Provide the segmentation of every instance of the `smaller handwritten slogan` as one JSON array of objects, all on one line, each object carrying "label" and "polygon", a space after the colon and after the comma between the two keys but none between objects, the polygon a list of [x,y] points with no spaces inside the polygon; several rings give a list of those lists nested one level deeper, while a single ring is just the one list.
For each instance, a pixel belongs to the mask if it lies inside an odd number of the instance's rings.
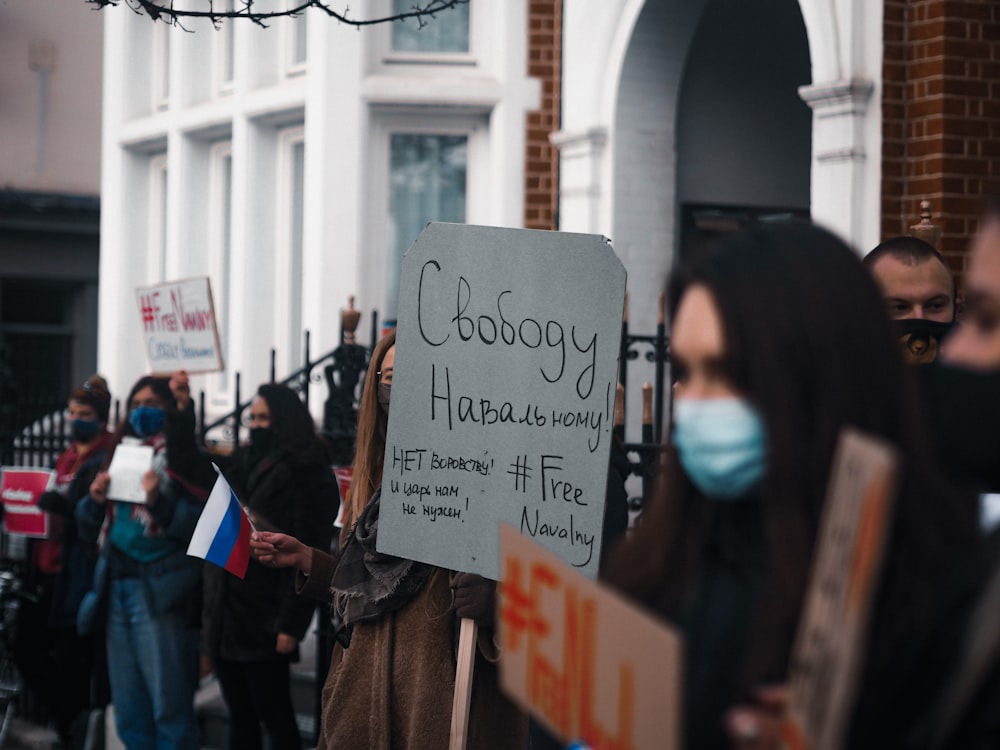
[{"label": "smaller handwritten slogan", "polygon": [[136,297],[140,315],[145,352],[153,373],[169,373],[181,369],[191,372],[222,371],[223,366],[209,278],[202,277],[171,282],[136,289]]},{"label": "smaller handwritten slogan", "polygon": [[498,612],[501,649],[500,674],[502,689],[566,744],[575,740],[597,750],[673,750],[680,746],[680,702],[683,652],[681,636],[674,629],[631,606],[617,594],[588,579],[508,525],[501,526],[503,574]]},{"label": "smaller handwritten slogan", "polygon": [[601,236],[437,223],[430,223],[404,255],[401,274],[395,365],[384,467],[378,547],[383,552],[497,579],[499,575],[499,523],[507,522],[590,577],[597,576],[625,286],[625,270],[606,239]]}]

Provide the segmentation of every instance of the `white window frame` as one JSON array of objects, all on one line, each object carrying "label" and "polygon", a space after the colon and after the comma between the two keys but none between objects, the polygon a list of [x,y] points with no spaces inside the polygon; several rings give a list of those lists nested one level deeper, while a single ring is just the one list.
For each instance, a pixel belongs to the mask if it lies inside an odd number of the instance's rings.
[{"label": "white window frame", "polygon": [[390,184],[391,136],[395,134],[462,135],[467,136],[466,192],[465,223],[484,223],[492,200],[491,186],[488,179],[489,147],[488,114],[478,111],[433,110],[385,107],[372,110],[369,148],[371,153],[366,220],[369,251],[361,254],[360,269],[364,299],[373,300],[383,319],[390,308],[388,296],[388,274],[393,246],[391,233],[392,219],[390,212]]},{"label": "white window frame", "polygon": [[[308,42],[310,13],[308,9],[296,17],[289,17],[285,19],[284,48],[283,58],[285,62],[285,76],[292,77],[304,74],[307,70],[309,54],[309,46]],[[296,59],[300,32],[303,36],[305,49],[305,57],[300,60]],[[292,4],[296,0],[290,0]]]},{"label": "white window frame", "polygon": [[153,45],[152,84],[150,89],[153,93],[153,110],[164,110],[169,107],[171,92],[171,40],[170,36],[171,26],[162,20],[153,23]]},{"label": "white window frame", "polygon": [[[392,45],[392,25],[399,22],[381,24],[378,28],[378,35],[375,42],[377,50],[378,66],[383,68],[410,65],[428,66],[448,66],[464,68],[481,65],[484,50],[489,41],[489,35],[481,28],[480,13],[476,0],[469,0],[469,48],[467,52],[440,52],[396,51]],[[394,12],[392,0],[377,0],[372,6],[386,15],[390,15]]]},{"label": "white window frame", "polygon": [[208,395],[212,406],[227,408],[232,406],[232,392],[230,358],[236,317],[232,310],[233,272],[232,233],[232,143],[228,140],[211,144],[209,151],[210,168],[209,179],[210,201],[209,252],[209,273],[212,280],[213,303],[215,312],[224,369],[208,381]]},{"label": "white window frame", "polygon": [[168,228],[167,213],[168,188],[169,178],[167,154],[163,152],[149,157],[149,186],[147,260],[147,281],[152,284],[166,281],[167,241],[167,232]]},{"label": "white window frame", "polygon": [[[293,248],[293,233],[295,222],[295,207],[292,203],[295,176],[293,159],[296,146],[301,145],[305,148],[305,126],[297,125],[279,130],[277,136],[277,218],[276,223],[274,281],[275,299],[275,341],[278,348],[277,361],[284,366],[286,373],[299,369],[303,363],[303,305],[304,247]],[[304,203],[306,159],[303,159],[302,190]],[[299,207],[304,223],[304,205]],[[280,379],[283,375],[279,365],[277,375]]]},{"label": "white window frame", "polygon": [[[215,87],[218,95],[227,95],[232,93],[235,74],[235,43],[237,19],[228,18],[221,21],[222,27],[213,31],[213,40],[215,80]],[[236,0],[215,0],[215,2],[221,3],[224,11],[228,12],[233,10]]]}]

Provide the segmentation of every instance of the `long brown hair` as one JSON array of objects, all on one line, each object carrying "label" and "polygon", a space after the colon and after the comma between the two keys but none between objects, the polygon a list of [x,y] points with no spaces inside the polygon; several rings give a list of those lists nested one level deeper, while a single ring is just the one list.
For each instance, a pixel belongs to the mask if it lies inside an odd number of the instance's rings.
[{"label": "long brown hair", "polygon": [[[904,367],[876,285],[852,251],[832,234],[805,223],[773,224],[743,232],[686,259],[673,274],[669,288],[671,318],[688,288],[698,283],[711,290],[725,328],[727,376],[761,413],[768,430],[768,469],[761,486],[767,565],[743,672],[743,688],[783,678],[808,579],[809,568],[836,438],[848,424],[885,438],[901,448],[904,472],[887,567],[890,584],[881,591],[890,613],[917,614],[925,604],[924,593],[941,573],[940,561],[972,534],[968,514],[949,501],[953,496],[931,461],[910,373]],[[680,467],[673,446],[668,446],[660,480],[640,527],[610,560],[605,578],[667,615],[675,614],[695,584],[714,509],[700,497]],[[892,575],[899,568],[910,575]]]},{"label": "long brown hair", "polygon": [[395,344],[396,334],[393,329],[378,342],[371,357],[364,384],[360,406],[351,485],[348,492],[343,529],[346,533],[351,529],[381,484],[384,458],[388,414],[378,402],[379,373],[386,354]]}]

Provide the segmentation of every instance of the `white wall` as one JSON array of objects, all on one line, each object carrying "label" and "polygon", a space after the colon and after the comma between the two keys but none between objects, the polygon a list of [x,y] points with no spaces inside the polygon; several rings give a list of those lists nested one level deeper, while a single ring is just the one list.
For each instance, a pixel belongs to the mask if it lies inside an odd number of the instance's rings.
[{"label": "white wall", "polygon": [[101,14],[85,3],[62,0],[7,0],[0,5],[0,169],[0,187],[31,191],[96,194],[99,188],[99,167],[102,27]]},{"label": "white wall", "polygon": [[[388,176],[386,158],[388,136],[395,128],[470,133],[467,222],[516,227],[523,221],[525,111],[539,107],[539,82],[526,78],[526,2],[472,2],[472,51],[466,59],[434,62],[389,58],[389,26],[353,29],[320,14],[308,13],[308,63],[298,69],[287,66],[290,20],[277,20],[264,30],[240,20],[234,27],[235,74],[231,85],[220,87],[215,79],[222,34],[205,24],[189,23],[193,35],[171,30],[171,99],[160,108],[151,93],[155,77],[158,27],[127,12],[108,13],[106,31],[103,240],[101,301],[100,364],[116,382],[129,383],[148,368],[142,351],[133,288],[162,280],[149,256],[155,199],[148,178],[151,155],[166,153],[168,170],[165,276],[173,278],[210,274],[215,291],[228,282],[212,259],[218,243],[212,231],[218,220],[212,189],[211,153],[219,143],[231,143],[232,177],[230,312],[226,373],[241,370],[243,397],[268,377],[268,351],[276,346],[279,379],[293,367],[288,353],[301,344],[285,332],[293,309],[301,309],[302,327],[311,331],[314,358],[337,346],[340,330],[339,313],[353,294],[363,315],[358,338],[368,344],[371,309],[386,310]],[[288,225],[281,210],[288,164],[282,159],[289,140],[299,137],[306,145],[301,295],[290,297],[283,244]],[[195,388],[207,388],[214,412],[230,407],[231,379],[224,389],[217,374],[195,378]],[[310,399],[317,416],[326,396],[325,383],[316,383]],[[128,60],[141,48],[147,61],[138,71]],[[388,9],[388,0],[377,0],[364,14]]]}]

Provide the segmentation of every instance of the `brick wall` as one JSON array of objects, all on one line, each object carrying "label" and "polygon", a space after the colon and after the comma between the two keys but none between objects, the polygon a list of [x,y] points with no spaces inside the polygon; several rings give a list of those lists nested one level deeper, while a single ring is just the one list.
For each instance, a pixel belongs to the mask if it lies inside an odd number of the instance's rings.
[{"label": "brick wall", "polygon": [[558,216],[558,151],[549,143],[549,134],[560,129],[562,0],[525,0],[528,4],[528,75],[541,80],[541,109],[526,114],[525,197],[524,227],[532,229],[557,229]]},{"label": "brick wall", "polygon": [[965,269],[965,250],[970,235],[975,231],[983,194],[1000,189],[1000,4],[996,0],[884,0],[882,237],[904,234],[919,220],[919,201],[926,198],[933,202],[933,221],[944,230],[939,248],[959,274]]}]

